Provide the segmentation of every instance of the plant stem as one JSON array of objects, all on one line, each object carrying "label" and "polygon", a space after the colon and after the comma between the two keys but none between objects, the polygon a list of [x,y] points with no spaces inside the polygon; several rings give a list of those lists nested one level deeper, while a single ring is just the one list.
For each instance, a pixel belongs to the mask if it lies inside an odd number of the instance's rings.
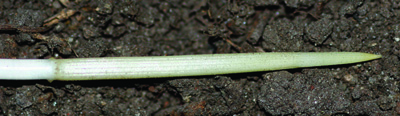
[{"label": "plant stem", "polygon": [[0,79],[24,80],[37,79],[46,79],[50,81],[55,80],[71,81],[76,80],[93,80],[116,79],[128,79],[151,78],[180,77],[190,76],[213,75],[236,73],[254,72],[267,71],[320,66],[347,64],[361,62],[381,58],[381,56],[367,53],[349,52],[285,52],[281,53],[245,53],[223,54],[190,55],[174,56],[162,56],[140,57],[114,57],[92,58],[58,59],[0,59]]}]

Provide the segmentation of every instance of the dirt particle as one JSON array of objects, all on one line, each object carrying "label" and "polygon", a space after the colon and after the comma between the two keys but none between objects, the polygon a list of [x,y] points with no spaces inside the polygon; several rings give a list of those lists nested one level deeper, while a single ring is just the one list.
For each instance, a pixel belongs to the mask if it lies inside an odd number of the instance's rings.
[{"label": "dirt particle", "polygon": [[53,97],[53,93],[49,92],[40,96],[39,97],[37,101],[39,102],[39,103],[44,101],[45,100],[49,100]]},{"label": "dirt particle", "polygon": [[395,110],[398,115],[400,115],[400,102],[397,102],[396,105]]}]

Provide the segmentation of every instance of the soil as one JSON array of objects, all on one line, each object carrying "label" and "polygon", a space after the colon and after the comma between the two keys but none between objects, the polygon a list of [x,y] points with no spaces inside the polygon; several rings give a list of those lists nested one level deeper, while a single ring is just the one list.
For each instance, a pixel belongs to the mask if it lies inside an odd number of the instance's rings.
[{"label": "soil", "polygon": [[83,0],[1,0],[0,5],[0,58],[30,59],[102,57],[179,55],[260,52],[333,52],[342,51],[381,54],[383,58],[373,61],[356,64],[253,73],[165,79],[111,80],[89,81],[55,81],[51,83],[45,80],[25,81],[0,80],[0,115],[7,115],[246,115],[400,115],[400,75],[399,71],[400,43],[400,0],[394,0],[195,0],[103,0],[99,1]]}]

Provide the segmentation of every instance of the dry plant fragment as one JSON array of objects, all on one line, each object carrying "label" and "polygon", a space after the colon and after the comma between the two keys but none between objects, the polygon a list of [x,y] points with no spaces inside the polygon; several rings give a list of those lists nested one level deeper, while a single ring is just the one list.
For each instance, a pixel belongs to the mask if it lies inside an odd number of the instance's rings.
[{"label": "dry plant fragment", "polygon": [[32,33],[34,34],[29,34],[34,38],[39,40],[43,40],[35,45],[39,45],[43,44],[47,46],[50,50],[51,54],[53,54],[54,50],[55,49],[56,49],[62,54],[66,55],[71,54],[73,50],[66,40],[55,35],[47,36],[37,33]]},{"label": "dry plant fragment", "polygon": [[44,32],[50,29],[49,27],[34,27],[24,26],[20,26],[8,24],[2,24],[4,25],[0,25],[0,30],[9,31],[15,31],[22,32],[31,33],[35,33]]},{"label": "dry plant fragment", "polygon": [[55,24],[60,23],[58,22],[66,19],[67,19],[71,16],[75,14],[78,11],[70,9],[69,10],[65,9],[64,8],[61,12],[49,18],[44,21],[45,22],[44,26],[47,27],[49,27]]}]

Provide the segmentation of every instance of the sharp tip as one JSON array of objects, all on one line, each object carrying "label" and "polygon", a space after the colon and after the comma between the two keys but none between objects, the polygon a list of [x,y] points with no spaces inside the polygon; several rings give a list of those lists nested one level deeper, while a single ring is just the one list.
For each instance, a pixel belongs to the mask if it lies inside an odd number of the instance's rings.
[{"label": "sharp tip", "polygon": [[382,58],[382,55],[372,54],[367,53],[368,55],[368,59],[371,60],[378,59]]},{"label": "sharp tip", "polygon": [[374,55],[373,58],[373,59],[377,59],[382,58],[382,55],[371,54]]}]

